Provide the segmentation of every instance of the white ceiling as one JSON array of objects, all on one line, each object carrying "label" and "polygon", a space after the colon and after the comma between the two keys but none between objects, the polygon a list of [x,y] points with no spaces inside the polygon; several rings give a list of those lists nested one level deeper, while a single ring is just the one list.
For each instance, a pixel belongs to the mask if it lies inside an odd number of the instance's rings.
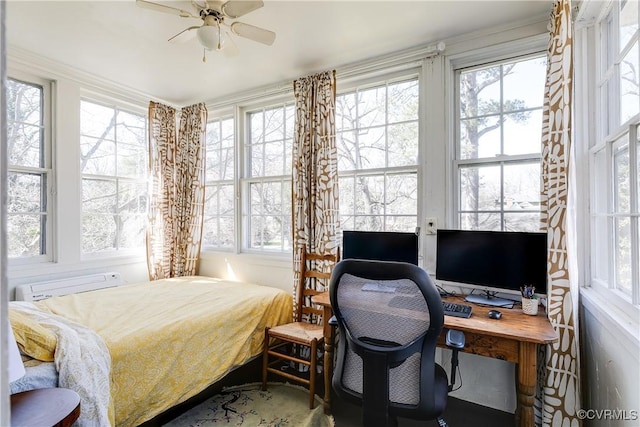
[{"label": "white ceiling", "polygon": [[[7,4],[7,42],[10,49],[15,48],[64,64],[177,105],[217,99],[267,85],[283,83],[308,74],[342,66],[361,60],[435,42],[481,29],[549,15],[551,0],[474,1],[393,1],[301,0],[291,1],[265,0],[265,6],[236,20],[275,31],[277,35],[273,46],[267,46],[239,37],[233,37],[239,53],[230,57],[218,52],[208,52],[206,64],[202,62],[203,51],[196,38],[184,43],[168,43],[167,39],[186,28],[201,23],[200,19],[184,18],[139,7],[134,0],[106,1],[41,1],[9,0]],[[190,2],[167,0],[166,5],[187,9],[191,8]]]}]

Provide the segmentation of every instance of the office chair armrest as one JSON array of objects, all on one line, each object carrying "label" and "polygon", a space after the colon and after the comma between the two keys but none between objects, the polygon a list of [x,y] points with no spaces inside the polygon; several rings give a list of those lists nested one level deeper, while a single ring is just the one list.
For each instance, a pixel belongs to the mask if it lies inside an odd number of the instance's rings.
[{"label": "office chair armrest", "polygon": [[465,336],[463,332],[458,330],[449,329],[446,334],[446,345],[450,348],[460,350],[464,348],[465,344]]},{"label": "office chair armrest", "polygon": [[451,367],[450,380],[451,382],[448,389],[449,391],[453,391],[455,384],[457,367],[458,367],[458,351],[464,349],[465,343],[465,336],[463,332],[458,330],[449,329],[446,334],[446,346],[452,349],[452,354]]}]

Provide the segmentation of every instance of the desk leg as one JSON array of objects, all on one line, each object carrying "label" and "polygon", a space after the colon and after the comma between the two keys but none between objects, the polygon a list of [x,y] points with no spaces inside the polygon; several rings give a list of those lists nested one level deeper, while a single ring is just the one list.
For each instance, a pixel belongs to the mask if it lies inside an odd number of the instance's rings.
[{"label": "desk leg", "polygon": [[516,425],[520,427],[534,427],[534,405],[537,376],[536,364],[537,360],[537,344],[526,342],[520,342],[519,347],[519,355],[516,380],[517,398],[516,421]]},{"label": "desk leg", "polygon": [[331,397],[333,366],[334,340],[334,327],[329,324],[329,320],[332,315],[332,310],[330,306],[325,306],[323,313],[323,326],[324,328],[323,333],[325,342],[324,353],[324,386],[325,390],[324,395],[324,411],[327,415],[331,413]]}]

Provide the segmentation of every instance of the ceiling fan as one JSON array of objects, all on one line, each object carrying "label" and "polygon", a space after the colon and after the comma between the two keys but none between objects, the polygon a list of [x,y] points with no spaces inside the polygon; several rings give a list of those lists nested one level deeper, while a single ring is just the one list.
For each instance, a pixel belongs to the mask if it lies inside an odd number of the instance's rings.
[{"label": "ceiling fan", "polygon": [[[229,31],[234,34],[267,45],[272,45],[276,36],[274,32],[238,21],[227,23],[225,19],[236,19],[264,6],[264,2],[260,0],[229,0],[225,2],[218,0],[191,0],[193,11],[185,10],[167,5],[146,0],[135,0],[138,6],[166,13],[177,15],[183,18],[194,18],[202,20],[202,25],[190,26],[167,40],[172,41],[187,38],[195,33],[206,54],[206,50],[223,50],[226,38],[231,39]],[[206,62],[206,55],[203,55],[203,62]]]}]

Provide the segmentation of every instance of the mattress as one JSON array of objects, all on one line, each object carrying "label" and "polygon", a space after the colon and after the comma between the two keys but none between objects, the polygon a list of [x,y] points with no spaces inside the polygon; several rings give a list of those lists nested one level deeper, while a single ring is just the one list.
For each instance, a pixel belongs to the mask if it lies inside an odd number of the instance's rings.
[{"label": "mattress", "polygon": [[115,424],[119,426],[134,426],[150,419],[177,404],[195,395],[236,367],[245,363],[262,352],[265,327],[290,322],[292,318],[292,298],[290,294],[275,288],[197,276],[192,276],[147,282],[52,298],[34,303],[38,310],[62,317],[92,330],[103,340],[111,356],[110,393],[115,415]]}]

